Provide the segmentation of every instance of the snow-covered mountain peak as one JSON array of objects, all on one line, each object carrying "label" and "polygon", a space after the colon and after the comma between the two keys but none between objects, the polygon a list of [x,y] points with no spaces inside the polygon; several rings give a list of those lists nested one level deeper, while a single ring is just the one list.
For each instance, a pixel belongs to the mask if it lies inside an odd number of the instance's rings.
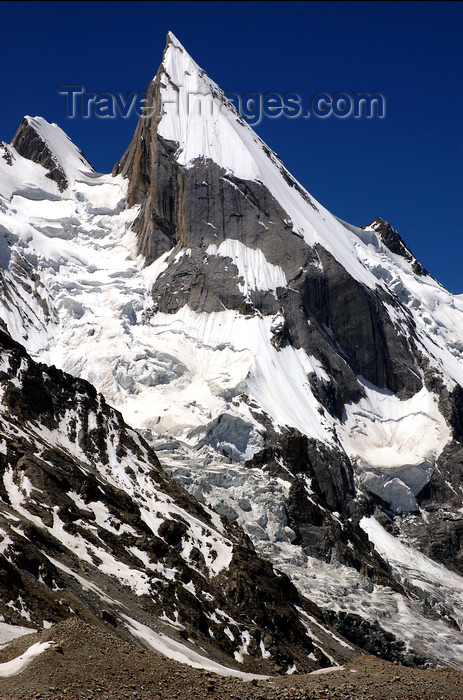
[{"label": "snow-covered mountain peak", "polygon": [[185,86],[185,82],[188,77],[195,79],[198,88],[202,89],[202,93],[216,93],[225,99],[225,95],[221,89],[206,73],[196,62],[173,33],[169,32],[166,39],[166,43],[161,64],[154,79],[154,82],[157,77],[166,74],[173,84],[180,88]]},{"label": "snow-covered mountain peak", "polygon": [[200,157],[207,157],[237,176],[253,180],[259,178],[260,170],[249,149],[248,139],[257,139],[238,114],[219,86],[205,73],[173,35],[169,34],[161,66],[155,79],[158,84],[162,115],[158,128],[159,135],[178,144],[177,160],[181,164],[185,165]]},{"label": "snow-covered mountain peak", "polygon": [[[174,36],[169,35],[161,66],[147,93],[159,107],[151,118],[142,117],[129,148],[113,172],[128,178],[128,205],[141,205],[134,227],[138,251],[145,260],[152,300],[144,317],[151,326],[185,338],[188,359],[197,357],[196,347],[212,359],[205,374],[202,362],[192,362],[188,371],[212,392],[191,404],[191,384],[174,380],[176,396],[184,395],[183,425],[195,430],[213,423],[221,412],[249,420],[248,408],[233,399],[242,393],[251,396],[278,426],[290,426],[328,444],[333,440],[333,419],[340,420],[339,440],[346,429],[336,394],[348,405],[366,396],[361,376],[378,389],[374,403],[379,401],[382,388],[393,392],[401,402],[423,389],[423,378],[415,359],[416,328],[425,347],[432,348],[431,364],[444,360],[444,368],[454,379],[463,371],[459,352],[450,354],[439,332],[428,322],[431,300],[440,286],[424,272],[392,226],[379,219],[363,229],[344,223],[312,198],[236,111],[223,92],[196,63]],[[354,431],[345,444],[356,457],[362,457],[361,431]],[[181,435],[168,410],[155,426]],[[446,313],[457,327],[462,312],[446,305]],[[142,420],[145,428],[154,428],[151,417]],[[231,366],[225,347],[238,361]],[[284,387],[294,387],[289,401]],[[391,323],[401,332],[391,334]]]},{"label": "snow-covered mountain peak", "polygon": [[47,177],[56,182],[61,193],[68,188],[77,180],[88,174],[93,174],[94,170],[92,166],[63,130],[55,123],[50,123],[40,116],[33,117],[25,116],[20,125],[11,144],[20,155],[44,167],[48,172]]},{"label": "snow-covered mountain peak", "polygon": [[178,46],[183,49],[183,47],[177,38],[172,31],[169,30],[166,37],[166,46],[168,43],[172,43]]},{"label": "snow-covered mountain peak", "polygon": [[165,65],[167,53],[174,52],[179,62],[183,60],[186,70],[189,64],[190,68],[193,64],[199,72],[201,69],[192,58],[178,39],[170,30],[166,37],[166,43],[163,56],[163,60],[161,66]]},{"label": "snow-covered mountain peak", "polygon": [[[159,137],[170,143],[175,161],[180,166],[192,168],[196,161],[203,159],[223,169],[228,176],[263,186],[284,210],[284,217],[288,224],[288,236],[295,233],[309,245],[320,244],[358,281],[373,289],[382,281],[363,264],[364,248],[369,242],[358,235],[356,227],[346,226],[314,199],[310,194],[290,173],[278,157],[262,140],[242,117],[223,91],[194,60],[174,35],[169,34],[161,65],[147,92],[148,101],[157,106],[151,119],[143,117],[131,145],[121,161],[121,166],[116,171],[130,176],[133,154],[137,158],[144,153],[148,141],[152,143]],[[140,197],[131,200],[129,185],[129,203],[138,202]],[[142,139],[145,144],[137,149],[137,145]]]},{"label": "snow-covered mountain peak", "polygon": [[[429,658],[449,659],[458,647],[458,664],[463,664],[459,635],[444,626],[462,619],[460,579],[440,592],[437,572],[433,583],[426,578],[427,562],[418,558],[409,570],[378,523],[442,562],[461,567],[463,400],[463,299],[450,294],[425,272],[392,226],[381,218],[362,228],[343,222],[314,200],[240,116],[217,85],[204,72],[170,33],[160,69],[146,91],[156,110],[140,119],[132,142],[111,175],[98,175],[60,129],[40,118],[25,118],[12,145],[0,144],[0,307],[2,328],[25,345],[34,358],[90,381],[161,452],[164,465],[193,493],[245,528],[261,552],[287,571],[301,590],[317,592],[319,602],[356,642],[357,630],[383,617],[380,625]],[[135,488],[109,445],[109,477],[119,476],[125,490]],[[425,607],[437,602],[442,619],[437,627]],[[424,602],[421,611],[405,597],[407,587]],[[14,480],[7,475],[6,490],[20,498]],[[373,548],[395,563],[390,572]],[[398,653],[388,642],[380,653]],[[439,549],[434,547],[434,532],[439,533]]]}]

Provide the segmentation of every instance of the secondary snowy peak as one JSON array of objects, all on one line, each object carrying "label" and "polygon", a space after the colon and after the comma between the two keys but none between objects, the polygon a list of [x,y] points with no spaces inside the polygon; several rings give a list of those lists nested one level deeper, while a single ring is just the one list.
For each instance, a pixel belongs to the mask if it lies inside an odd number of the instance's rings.
[{"label": "secondary snowy peak", "polygon": [[44,118],[25,116],[20,125],[13,139],[12,146],[22,156],[44,167],[47,171],[47,177],[56,182],[61,193],[65,190],[84,173],[93,173],[94,169],[81,152],[61,128],[55,123],[48,123]]},{"label": "secondary snowy peak", "polygon": [[[115,272],[114,266],[127,268],[127,247],[115,261],[100,240],[114,227],[114,248],[118,246],[136,212],[124,211],[126,190],[121,178],[96,174],[77,148],[60,128],[41,119],[25,118],[15,141],[22,154],[12,145],[2,144],[0,150],[0,273],[2,327],[19,342],[27,342],[28,350],[34,352],[52,345],[55,330],[62,336],[61,322],[74,335],[76,322],[83,316],[84,299],[79,292],[87,289],[93,299],[95,288],[101,287],[101,279],[97,284],[90,276],[98,269],[105,276]],[[66,181],[65,191],[60,191],[60,186]]]},{"label": "secondary snowy peak", "polygon": [[400,235],[389,223],[378,217],[372,223],[362,228],[365,230],[370,230],[374,231],[380,236],[381,240],[391,252],[404,258],[411,264],[413,272],[419,276],[426,276],[428,274],[424,267],[420,264],[405,243]]}]

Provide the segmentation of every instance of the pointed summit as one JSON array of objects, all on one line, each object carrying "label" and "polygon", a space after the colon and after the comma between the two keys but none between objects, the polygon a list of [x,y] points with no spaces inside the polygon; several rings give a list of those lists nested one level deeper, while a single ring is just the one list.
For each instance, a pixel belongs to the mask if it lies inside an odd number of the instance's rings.
[{"label": "pointed summit", "polygon": [[173,56],[177,64],[183,64],[185,70],[194,67],[196,71],[206,78],[215,89],[220,90],[220,88],[207,77],[204,71],[194,60],[182,44],[173,33],[169,31],[166,37],[166,43],[163,55],[163,59],[158,72],[163,70],[172,58]]},{"label": "pointed summit", "polygon": [[166,37],[166,42],[161,63],[156,74],[153,79],[153,81],[160,77],[160,74],[164,73],[167,65],[173,61],[177,63],[180,67],[180,72],[182,72],[181,65],[184,64],[184,70],[187,70],[194,65],[197,71],[201,71],[201,69],[195,62],[185,48],[173,33],[169,31]]},{"label": "pointed summit", "polygon": [[238,114],[224,92],[193,59],[177,39],[169,32],[162,63],[155,80],[159,81],[159,97],[162,104],[162,114],[157,131],[165,139],[176,142],[179,147],[177,161],[182,165],[187,165],[197,158],[203,157],[208,158],[237,176],[246,179],[257,179],[260,175],[260,169],[253,156],[252,147],[253,142],[262,143]]},{"label": "pointed summit", "polygon": [[[243,119],[221,89],[191,57],[177,39],[169,32],[161,66],[147,89],[146,96],[148,110],[140,119],[131,144],[112,172],[129,178],[128,205],[141,204],[141,210],[136,225],[140,252],[148,264],[179,241],[187,245],[186,218],[179,209],[183,204],[181,192],[183,176],[196,163],[203,162],[227,177],[265,188],[265,197],[277,202],[283,211],[280,217],[286,227],[311,246],[318,242],[343,265],[356,280],[374,289],[376,280],[359,261],[353,249],[357,236],[349,231],[329,212],[316,202],[288,171],[280,160]],[[202,183],[216,176],[216,172],[202,175]],[[212,222],[201,219],[200,227]],[[226,216],[235,216],[231,208]],[[285,246],[289,240],[286,234]]]},{"label": "pointed summit", "polygon": [[183,51],[185,50],[183,46],[177,38],[173,33],[174,32],[170,31],[167,33],[166,40],[166,48],[171,44],[176,48],[177,48]]},{"label": "pointed summit", "polygon": [[47,177],[56,182],[60,191],[63,192],[81,171],[94,171],[92,166],[63,130],[57,124],[47,122],[44,118],[25,116],[22,121],[12,141],[12,145],[20,155],[44,167],[48,172]]}]

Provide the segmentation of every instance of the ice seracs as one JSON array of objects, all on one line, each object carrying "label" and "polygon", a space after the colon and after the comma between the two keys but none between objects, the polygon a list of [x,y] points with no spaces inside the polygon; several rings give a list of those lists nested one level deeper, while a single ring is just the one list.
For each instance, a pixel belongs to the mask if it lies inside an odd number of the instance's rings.
[{"label": "ice seracs", "polygon": [[391,508],[398,512],[410,512],[418,509],[415,497],[431,479],[437,458],[451,438],[450,429],[439,410],[437,397],[424,387],[409,400],[399,400],[392,392],[382,391],[363,382],[366,396],[357,404],[346,406],[347,419],[343,425],[342,442],[348,454],[357,462],[359,478],[369,490],[390,504]]}]

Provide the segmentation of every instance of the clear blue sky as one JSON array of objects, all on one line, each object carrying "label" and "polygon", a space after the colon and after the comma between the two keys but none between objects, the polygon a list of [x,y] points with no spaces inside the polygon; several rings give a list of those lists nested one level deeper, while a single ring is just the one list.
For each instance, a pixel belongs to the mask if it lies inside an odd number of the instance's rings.
[{"label": "clear blue sky", "polygon": [[455,2],[280,2],[107,2],[1,3],[2,22],[0,139],[10,142],[23,115],[40,115],[61,125],[99,171],[109,171],[130,142],[137,120],[66,119],[63,97],[56,92],[59,84],[81,84],[90,92],[142,92],[156,72],[162,56],[167,31],[171,29],[193,57],[226,92],[266,91],[299,93],[307,105],[316,92],[380,92],[385,96],[387,112],[384,120],[326,119],[266,119],[255,129],[307,189],[328,209],[351,224],[364,225],[380,215],[397,229],[426,268],[451,291],[463,293],[463,229],[461,212],[463,145],[463,53],[462,48],[463,4]]}]

